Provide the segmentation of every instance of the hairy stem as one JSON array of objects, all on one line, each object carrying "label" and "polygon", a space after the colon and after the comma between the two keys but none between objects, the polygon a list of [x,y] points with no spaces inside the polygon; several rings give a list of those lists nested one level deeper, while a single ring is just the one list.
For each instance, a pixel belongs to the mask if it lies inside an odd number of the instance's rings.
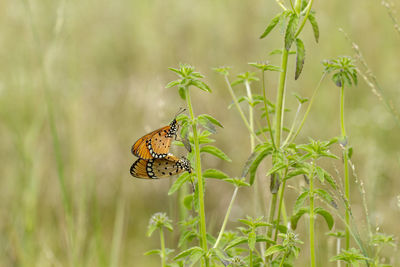
[{"label": "hairy stem", "polygon": [[229,91],[234,102],[235,106],[237,109],[245,125],[251,134],[258,142],[262,143],[262,142],[252,129],[243,112],[238,102],[237,98],[229,81],[227,76],[225,76],[225,80],[227,84],[228,88]]},{"label": "hairy stem", "polygon": [[280,146],[281,141],[282,125],[282,121],[284,106],[284,97],[285,87],[287,68],[288,55],[288,51],[285,49],[283,49],[282,57],[281,62],[281,66],[282,72],[280,73],[279,84],[278,93],[276,101],[275,127],[275,142],[278,149]]},{"label": "hairy stem", "polygon": [[[254,133],[254,121],[253,108],[250,104],[249,106],[249,125],[252,133],[253,131]],[[253,103],[253,99],[249,82],[247,81],[245,81],[245,85],[247,93],[250,103]],[[255,145],[254,135],[250,135],[250,139],[251,151],[253,152]]]},{"label": "hairy stem", "polygon": [[234,191],[229,205],[220,231],[217,239],[213,247],[213,248],[217,248],[218,245],[222,237],[228,220],[231,210],[232,207],[238,191],[239,187],[235,187],[235,189]]},{"label": "hairy stem", "polygon": [[[306,8],[307,10],[302,22],[299,27],[295,35],[296,38],[300,33],[304,27],[310,13],[313,3],[314,0],[310,0],[310,1],[307,6]],[[300,4],[298,9],[300,9],[300,5],[301,6]],[[302,1],[297,1],[300,2]],[[300,13],[299,11],[298,13]]]},{"label": "hairy stem", "polygon": [[[350,225],[350,212],[349,208],[350,194],[350,183],[349,179],[348,160],[347,138],[346,135],[344,117],[344,85],[343,83],[341,87],[340,104],[340,114],[341,132],[343,143],[344,148],[343,152],[344,170],[345,196],[347,201],[345,218],[347,226],[348,225]],[[345,249],[348,250],[350,246],[350,235],[348,227],[346,227],[345,236]]]},{"label": "hairy stem", "polygon": [[262,84],[264,101],[264,106],[266,114],[267,125],[269,130],[271,141],[274,148],[276,149],[275,142],[274,143],[274,138],[272,130],[272,126],[270,121],[268,105],[266,95],[265,78],[265,71],[262,71]]},{"label": "hairy stem", "polygon": [[314,235],[314,219],[315,221],[314,214],[314,168],[315,164],[313,160],[312,165],[312,169],[310,174],[309,197],[309,207],[310,211],[309,226],[309,236],[310,242],[309,240],[310,248],[310,255],[311,267],[315,267],[315,256]]},{"label": "hairy stem", "polygon": [[311,109],[313,102],[315,98],[316,94],[318,91],[326,75],[326,73],[324,73],[319,82],[311,98],[304,116],[301,122],[299,127],[296,132],[288,143],[289,143],[293,142],[296,138],[297,136],[300,132]]},{"label": "hairy stem", "polygon": [[282,261],[281,259],[279,267],[282,267],[286,258],[286,252],[282,257]]},{"label": "hairy stem", "polygon": [[197,183],[198,188],[199,205],[200,227],[201,246],[205,253],[205,257],[202,265],[208,266],[207,251],[208,251],[206,235],[206,223],[205,219],[204,196],[204,190],[203,186],[204,184],[202,174],[201,165],[200,150],[198,134],[197,130],[197,126],[195,122],[194,114],[191,101],[190,92],[189,88],[187,88],[186,93],[186,98],[191,120],[192,125],[193,137],[194,141],[195,163],[195,169],[198,182]]},{"label": "hairy stem", "polygon": [[283,201],[284,192],[285,190],[286,180],[284,180],[280,189],[279,204],[277,218],[276,223],[276,227],[274,241],[276,241],[278,236],[279,230],[278,232],[278,227],[280,223],[280,219],[282,207]]},{"label": "hairy stem", "polygon": [[[282,115],[284,107],[284,95],[286,78],[287,68],[288,52],[284,47],[281,60],[281,67],[282,71],[280,74],[278,92],[276,103],[275,126],[275,144],[278,149],[281,141],[282,121]],[[272,198],[270,203],[269,214],[269,221],[270,225],[268,230],[267,235],[270,239],[272,236],[272,232],[274,217],[277,201],[277,193],[273,193]],[[277,183],[277,179],[279,179],[277,175],[272,175],[271,178],[275,180],[271,181],[275,184]],[[268,249],[268,243],[267,246]]]},{"label": "hairy stem", "polygon": [[160,235],[161,251],[161,266],[164,267],[166,266],[166,260],[165,249],[165,245],[163,229],[164,228],[160,227]]},{"label": "hairy stem", "polygon": [[298,115],[300,112],[302,104],[300,103],[298,106],[293,122],[290,130],[289,133],[286,138],[282,145],[283,146],[285,146],[290,139],[293,133],[295,124],[296,124],[297,119]]}]

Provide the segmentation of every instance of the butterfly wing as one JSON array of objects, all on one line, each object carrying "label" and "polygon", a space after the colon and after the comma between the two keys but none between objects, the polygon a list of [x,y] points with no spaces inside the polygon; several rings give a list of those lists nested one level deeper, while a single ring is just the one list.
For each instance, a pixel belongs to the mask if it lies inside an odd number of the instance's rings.
[{"label": "butterfly wing", "polygon": [[171,142],[172,137],[169,137],[169,133],[170,125],[163,127],[145,135],[137,140],[132,147],[131,152],[136,156],[143,159],[161,158],[166,156],[169,150]]},{"label": "butterfly wing", "polygon": [[147,168],[147,161],[149,160],[139,159],[135,161],[131,167],[130,170],[131,175],[138,178],[144,178],[142,179],[150,178],[148,174],[147,173],[146,166]]},{"label": "butterfly wing", "polygon": [[157,159],[148,159],[150,160],[139,159],[132,165],[130,171],[131,175],[138,178],[151,179],[163,178],[168,177],[179,174],[186,170],[188,170],[182,164],[180,160],[176,157],[170,154],[169,153],[166,157]]},{"label": "butterfly wing", "polygon": [[159,131],[151,137],[148,148],[149,148],[151,155],[155,158],[162,158],[166,157],[169,151],[171,144],[173,136],[170,132],[170,126],[166,126]]}]

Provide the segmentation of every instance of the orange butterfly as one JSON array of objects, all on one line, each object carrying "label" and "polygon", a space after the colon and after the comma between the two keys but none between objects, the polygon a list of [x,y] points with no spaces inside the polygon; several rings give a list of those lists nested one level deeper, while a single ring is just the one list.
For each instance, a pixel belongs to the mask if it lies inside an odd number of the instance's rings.
[{"label": "orange butterfly", "polygon": [[169,154],[163,158],[159,158],[149,159],[148,160],[139,158],[138,160],[134,162],[130,169],[131,175],[137,178],[150,179],[155,179],[169,177],[173,175],[179,174],[185,171],[191,172],[191,166],[190,161],[183,157],[180,159],[176,157],[171,154]]},{"label": "orange butterfly", "polygon": [[173,136],[176,139],[178,128],[179,130],[179,125],[176,119],[176,116],[186,110],[184,109],[179,112],[168,126],[163,127],[145,135],[136,141],[132,147],[131,152],[136,156],[142,159],[165,158],[168,154],[169,150]]}]

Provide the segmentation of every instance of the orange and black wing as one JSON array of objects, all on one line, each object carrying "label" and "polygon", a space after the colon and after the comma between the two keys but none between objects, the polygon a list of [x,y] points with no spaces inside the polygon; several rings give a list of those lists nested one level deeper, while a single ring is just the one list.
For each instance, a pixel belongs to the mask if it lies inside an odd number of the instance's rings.
[{"label": "orange and black wing", "polygon": [[167,156],[172,140],[172,136],[170,136],[170,125],[163,127],[152,132],[138,139],[132,147],[131,152],[136,156],[143,159],[162,158]]},{"label": "orange and black wing", "polygon": [[138,178],[151,179],[163,178],[168,177],[179,174],[185,171],[191,171],[190,164],[189,167],[185,164],[187,160],[178,159],[178,158],[170,154],[165,157],[158,159],[148,159],[150,160],[139,159],[132,165],[130,171],[131,175]]}]

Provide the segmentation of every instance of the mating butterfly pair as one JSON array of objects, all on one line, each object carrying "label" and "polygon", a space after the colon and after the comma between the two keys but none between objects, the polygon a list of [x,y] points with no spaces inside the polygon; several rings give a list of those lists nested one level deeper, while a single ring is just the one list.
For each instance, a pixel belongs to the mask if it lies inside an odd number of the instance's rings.
[{"label": "mating butterfly pair", "polygon": [[131,152],[140,159],[134,162],[130,169],[131,175],[137,178],[154,179],[167,177],[187,171],[191,174],[191,166],[189,161],[184,156],[180,159],[171,154],[168,153],[173,137],[176,138],[179,125],[175,117],[173,121],[168,125],[145,135],[137,140],[132,147]]}]

